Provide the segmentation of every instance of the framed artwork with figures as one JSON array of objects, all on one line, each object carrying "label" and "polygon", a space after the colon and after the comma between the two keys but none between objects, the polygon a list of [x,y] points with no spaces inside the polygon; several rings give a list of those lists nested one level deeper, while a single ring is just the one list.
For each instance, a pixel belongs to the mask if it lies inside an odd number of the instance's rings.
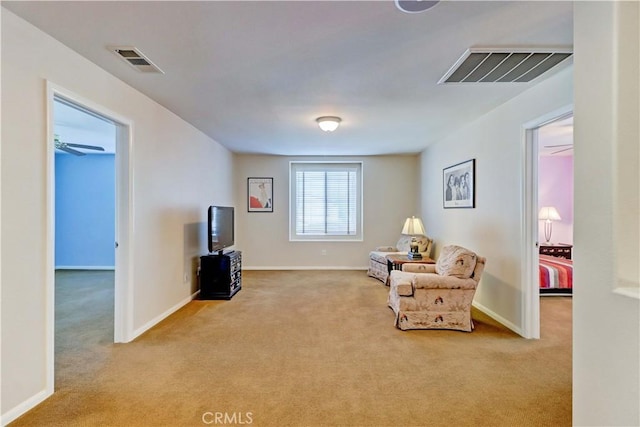
[{"label": "framed artwork with figures", "polygon": [[248,212],[273,212],[273,178],[269,177],[248,177]]},{"label": "framed artwork with figures", "polygon": [[471,159],[443,169],[443,208],[475,208],[475,159]]}]

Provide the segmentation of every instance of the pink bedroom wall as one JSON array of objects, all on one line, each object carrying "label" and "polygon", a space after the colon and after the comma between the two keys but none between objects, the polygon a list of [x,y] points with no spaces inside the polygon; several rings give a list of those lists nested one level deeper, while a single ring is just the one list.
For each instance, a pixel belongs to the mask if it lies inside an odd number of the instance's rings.
[{"label": "pink bedroom wall", "polygon": [[[555,206],[562,220],[553,222],[551,243],[562,243],[573,244],[573,156],[539,156],[539,172],[538,184],[539,188],[538,197],[538,206]],[[539,242],[545,242],[544,229],[543,221],[539,221]]]}]

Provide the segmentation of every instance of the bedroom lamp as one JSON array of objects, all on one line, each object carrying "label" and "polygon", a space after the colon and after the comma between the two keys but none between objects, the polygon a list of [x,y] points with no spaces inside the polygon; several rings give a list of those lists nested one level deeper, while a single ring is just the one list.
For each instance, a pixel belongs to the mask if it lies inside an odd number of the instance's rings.
[{"label": "bedroom lamp", "polygon": [[552,207],[542,207],[539,212],[539,220],[544,220],[545,224],[544,226],[546,243],[549,244],[551,238],[552,230],[552,221],[560,221],[561,218],[556,208],[551,206]]},{"label": "bedroom lamp", "polygon": [[401,234],[411,236],[410,249],[406,256],[410,259],[422,259],[422,256],[419,251],[419,247],[417,242],[416,235],[425,235],[426,233],[422,220],[413,216],[411,218],[407,218],[403,227]]}]

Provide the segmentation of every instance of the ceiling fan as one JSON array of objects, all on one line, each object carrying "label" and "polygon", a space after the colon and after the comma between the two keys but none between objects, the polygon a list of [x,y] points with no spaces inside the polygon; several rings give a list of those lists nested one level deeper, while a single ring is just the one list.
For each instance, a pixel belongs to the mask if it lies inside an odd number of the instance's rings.
[{"label": "ceiling fan", "polygon": [[544,146],[544,148],[551,148],[549,149],[564,147],[568,147],[566,148],[562,148],[556,151],[549,153],[552,155],[571,150],[573,149],[573,144],[561,144],[557,145],[554,145]]},{"label": "ceiling fan", "polygon": [[61,141],[58,135],[55,135],[54,140],[55,148],[77,156],[83,156],[87,154],[74,148],[80,148],[90,150],[105,151],[103,147],[96,146],[90,145],[68,143]]},{"label": "ceiling fan", "polygon": [[395,0],[396,7],[402,11],[406,13],[418,13],[423,12],[433,7],[441,1],[438,0],[434,1],[424,0]]}]

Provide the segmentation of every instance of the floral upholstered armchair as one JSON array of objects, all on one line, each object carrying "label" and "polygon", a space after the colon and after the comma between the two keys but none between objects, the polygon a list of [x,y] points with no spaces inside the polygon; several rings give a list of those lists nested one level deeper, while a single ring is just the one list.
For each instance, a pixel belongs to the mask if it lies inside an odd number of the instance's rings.
[{"label": "floral upholstered armchair", "polygon": [[395,312],[395,325],[400,329],[450,329],[471,332],[474,326],[471,316],[471,306],[477,286],[485,266],[486,259],[460,246],[450,245],[443,248],[436,264],[404,264],[402,271],[391,271],[388,304]]},{"label": "floral upholstered armchair", "polygon": [[416,237],[418,245],[418,250],[423,257],[430,257],[433,243],[432,239],[426,236],[418,236],[402,235],[395,246],[382,246],[378,247],[369,254],[369,266],[367,274],[381,281],[386,284],[389,276],[388,266],[386,256],[393,254],[408,254],[412,237]]}]

